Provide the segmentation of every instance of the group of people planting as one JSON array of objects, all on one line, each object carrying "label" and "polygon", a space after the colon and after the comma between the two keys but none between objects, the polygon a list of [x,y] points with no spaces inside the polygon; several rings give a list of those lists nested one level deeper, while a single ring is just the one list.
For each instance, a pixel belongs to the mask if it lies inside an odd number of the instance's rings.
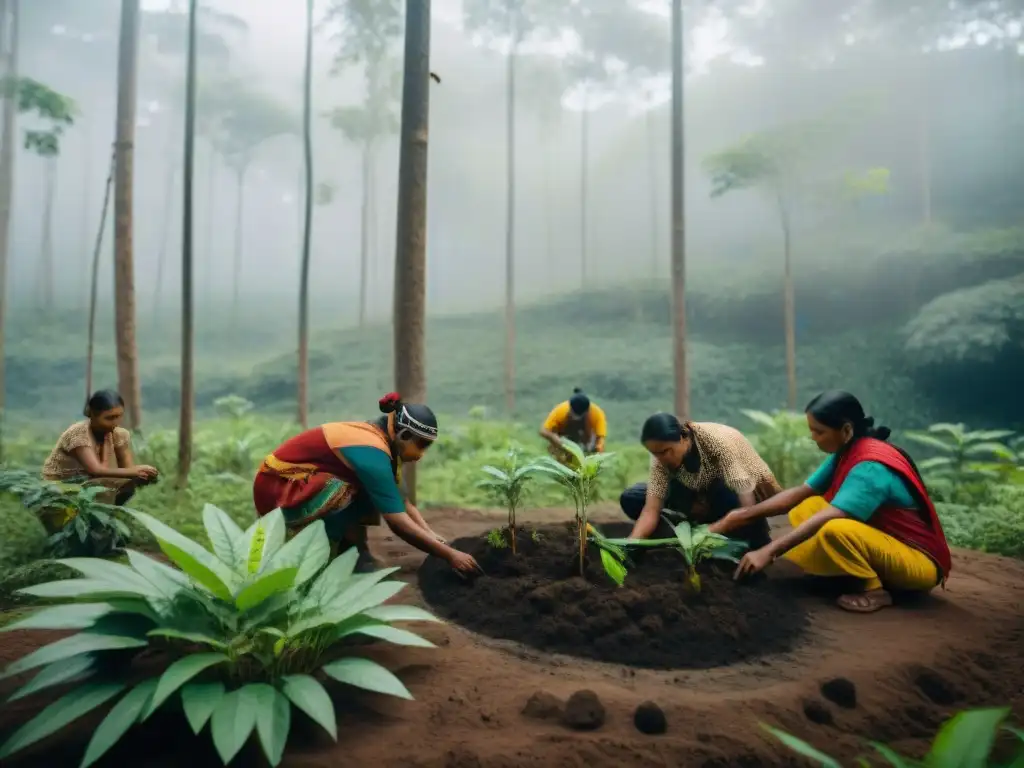
[{"label": "group of people planting", "polygon": [[[644,422],[639,438],[651,456],[649,480],[622,491],[620,507],[634,523],[630,539],[650,539],[673,514],[709,527],[710,531],[743,541],[750,547],[736,568],[737,579],[758,573],[782,556],[816,577],[847,577],[858,587],[838,599],[840,608],[865,614],[893,604],[893,592],[924,592],[944,583],[951,569],[950,552],[934,506],[914,461],[901,449],[888,443],[889,428],[875,426],[856,397],[843,391],[829,391],[816,396],[804,409],[811,437],[827,458],[802,486],[782,490],[770,468],[740,431],[722,424],[682,421],[670,413],[655,413]],[[439,435],[436,416],[427,405],[406,403],[394,392],[379,400],[380,418],[364,422],[333,422],[305,431],[285,441],[263,460],[254,479],[253,496],[258,516],[280,508],[291,532],[322,519],[335,552],[356,546],[360,572],[377,566],[367,546],[367,527],[384,521],[397,536],[425,553],[444,559],[458,573],[469,577],[481,570],[473,557],[448,545],[401,491],[401,466],[419,461]],[[109,491],[111,503],[124,504],[138,487],[157,480],[156,468],[134,464],[128,432],[120,426],[125,404],[115,392],[103,391],[90,397],[83,420],[64,431],[43,467],[45,479],[103,484]],[[606,413],[577,388],[570,398],[553,409],[539,430],[555,457],[568,462],[561,441],[569,438],[589,452],[604,452],[607,429]],[[792,529],[772,539],[767,518],[788,514]],[[50,520],[47,527],[59,527],[66,521]]]}]

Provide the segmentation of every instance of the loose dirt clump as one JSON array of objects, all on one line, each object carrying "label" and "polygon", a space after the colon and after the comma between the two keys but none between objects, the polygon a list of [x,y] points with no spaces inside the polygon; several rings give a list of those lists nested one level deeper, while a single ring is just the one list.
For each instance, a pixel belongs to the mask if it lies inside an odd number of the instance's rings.
[{"label": "loose dirt clump", "polygon": [[667,719],[662,709],[655,703],[650,700],[639,705],[635,711],[634,716],[634,724],[638,731],[647,735],[659,735],[665,733],[667,729]]},{"label": "loose dirt clump", "polygon": [[572,694],[566,703],[562,718],[563,724],[571,729],[585,731],[598,729],[604,724],[606,716],[605,708],[595,692],[588,690],[581,690]]},{"label": "loose dirt clump", "polygon": [[[744,584],[733,581],[733,564],[712,562],[702,566],[700,593],[694,592],[687,583],[685,561],[676,550],[650,551],[629,571],[624,587],[616,587],[604,572],[597,552],[591,547],[585,577],[579,577],[576,536],[569,526],[542,527],[539,537],[520,536],[518,555],[491,547],[484,537],[458,539],[454,546],[475,556],[486,574],[470,581],[459,578],[442,562],[429,558],[419,572],[420,587],[426,599],[439,614],[472,630],[491,637],[517,641],[540,650],[560,652],[606,662],[656,669],[717,667],[793,649],[806,626],[805,609],[785,587],[767,578]],[[612,525],[603,528],[611,536],[627,535],[628,527]]]},{"label": "loose dirt clump", "polygon": [[823,682],[820,688],[821,693],[824,697],[838,706],[847,709],[854,709],[857,705],[857,696],[856,687],[853,682],[846,678],[839,677]]},{"label": "loose dirt clump", "polygon": [[543,691],[537,691],[528,700],[522,711],[523,716],[539,720],[560,720],[564,710],[564,704],[558,697]]}]

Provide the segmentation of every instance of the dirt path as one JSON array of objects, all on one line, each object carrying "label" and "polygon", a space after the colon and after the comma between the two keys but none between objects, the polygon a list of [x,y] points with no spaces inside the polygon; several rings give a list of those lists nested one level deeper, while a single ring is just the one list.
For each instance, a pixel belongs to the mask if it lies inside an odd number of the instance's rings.
[{"label": "dirt path", "polygon": [[[827,602],[808,597],[812,628],[804,644],[791,654],[763,659],[755,663],[704,671],[645,671],[549,656],[472,635],[451,625],[431,626],[421,632],[440,646],[437,650],[382,649],[374,653],[406,682],[417,701],[355,696],[339,712],[339,744],[298,722],[284,764],[289,766],[368,765],[401,768],[517,768],[521,766],[585,766],[589,768],[641,766],[764,766],[798,764],[757,727],[758,720],[781,727],[842,758],[862,753],[863,739],[883,741],[911,752],[920,752],[941,721],[956,709],[974,705],[1013,705],[1018,720],[1024,720],[1024,563],[958,550],[949,589],[913,608],[902,607],[867,616],[846,614]],[[195,740],[170,724],[155,724],[113,752],[104,764],[188,765],[213,765],[206,734]],[[522,710],[533,693],[544,692],[563,699],[580,689],[594,690],[607,710],[605,725],[584,734],[552,722],[524,717]],[[425,513],[436,531],[451,538],[488,530],[500,522],[501,516],[458,510],[429,510]],[[84,722],[74,733],[31,754],[33,765],[76,763],[93,721]],[[377,556],[412,573],[423,557],[381,529],[373,531],[371,544]],[[641,735],[633,725],[634,708],[648,699],[660,705],[669,721],[666,735]],[[43,640],[35,632],[4,635],[0,662],[6,663]],[[5,731],[28,713],[7,704],[0,725]],[[568,513],[540,512],[523,516],[523,522],[553,523]],[[235,765],[261,765],[256,750],[247,748]],[[822,684],[839,678],[849,682],[834,685],[831,702],[821,691]],[[615,510],[602,509],[595,519],[610,519]],[[30,765],[14,759],[4,765]],[[412,588],[405,599],[419,599]]]}]

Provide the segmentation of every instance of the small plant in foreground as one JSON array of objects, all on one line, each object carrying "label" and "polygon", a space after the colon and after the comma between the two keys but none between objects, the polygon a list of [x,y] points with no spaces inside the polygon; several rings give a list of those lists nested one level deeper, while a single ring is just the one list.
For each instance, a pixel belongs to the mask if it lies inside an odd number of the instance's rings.
[{"label": "small plant in foreground", "polygon": [[505,538],[504,530],[499,528],[488,531],[487,538],[487,542],[490,547],[494,549],[506,549],[509,545]]},{"label": "small plant in foreground", "polygon": [[50,553],[58,557],[71,556],[102,557],[121,549],[131,536],[130,528],[118,517],[124,511],[121,507],[97,501],[97,496],[111,491],[100,484],[85,487],[77,484],[48,481],[41,478],[38,473],[25,470],[5,470],[0,473],[0,490],[16,494],[27,509],[41,519],[47,518],[47,528],[53,531],[46,542]]},{"label": "small plant in foreground", "polygon": [[[389,670],[365,658],[347,657],[323,663],[329,649],[356,635],[408,646],[433,647],[425,638],[389,625],[394,621],[438,621],[430,613],[411,606],[382,604],[407,585],[386,579],[397,567],[360,575],[354,574],[358,550],[351,548],[328,565],[330,547],[322,521],[317,521],[286,542],[283,515],[277,510],[243,531],[222,511],[207,504],[202,515],[213,553],[147,514],[130,512],[156,539],[163,552],[180,570],[129,549],[127,565],[94,558],[71,558],[59,561],[84,577],[30,586],[19,591],[40,598],[63,601],[2,629],[74,630],[78,632],[34,651],[8,666],[0,680],[32,670],[41,670],[8,700],[18,699],[61,684],[75,686],[9,737],[0,748],[1,760],[46,737],[103,704],[122,696],[94,732],[80,766],[91,766],[132,727],[178,696],[192,730],[197,734],[209,723],[213,742],[224,764],[229,764],[255,729],[270,765],[280,764],[290,727],[292,705],[300,709],[336,738],[336,719],[330,698],[314,674],[318,672],[348,685],[403,698],[412,698],[405,686]],[[127,665],[131,658],[154,644],[174,659],[162,674],[136,683]]]},{"label": "small plant in foreground", "polygon": [[586,526],[591,539],[598,546],[606,573],[620,587],[627,576],[628,550],[634,548],[676,548],[687,562],[690,584],[697,593],[702,588],[697,566],[705,560],[714,559],[738,562],[738,556],[748,548],[748,544],[709,531],[706,525],[695,526],[684,520],[674,526],[675,538],[649,539],[609,538],[604,536],[591,525]]},{"label": "small plant in foreground", "polygon": [[[932,743],[930,750],[922,761],[902,756],[883,744],[871,742],[870,747],[892,768],[997,768],[997,764],[991,761],[991,752],[999,731],[1003,729],[1016,735],[1021,742],[1015,757],[1000,768],[1017,768],[1024,765],[1024,731],[1004,726],[1010,707],[962,711],[944,723]],[[839,761],[784,731],[762,724],[763,728],[791,750],[823,768],[843,768]],[[871,766],[868,758],[860,757],[855,761],[857,766]]]},{"label": "small plant in foreground", "polygon": [[587,455],[579,444],[563,438],[561,442],[562,448],[571,456],[570,465],[563,464],[551,456],[545,456],[537,460],[534,466],[536,470],[554,479],[568,491],[574,502],[576,513],[575,517],[579,547],[579,570],[581,577],[585,572],[586,545],[588,540],[587,519],[588,506],[595,496],[599,476],[605,464],[616,455],[612,453],[603,453]]},{"label": "small plant in foreground", "polygon": [[510,447],[500,468],[488,465],[481,469],[490,476],[477,485],[486,490],[501,503],[505,506],[508,514],[508,522],[507,526],[512,554],[517,553],[516,527],[516,512],[522,503],[526,486],[536,469],[535,464],[522,465],[520,451]]}]

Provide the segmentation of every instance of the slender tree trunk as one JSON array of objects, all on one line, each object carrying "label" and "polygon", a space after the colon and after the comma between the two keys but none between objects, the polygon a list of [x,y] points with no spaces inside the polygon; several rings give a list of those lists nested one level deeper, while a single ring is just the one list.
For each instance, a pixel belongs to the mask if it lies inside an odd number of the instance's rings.
[{"label": "slender tree trunk", "polygon": [[645,116],[647,145],[648,149],[648,171],[651,243],[651,278],[657,278],[661,271],[659,265],[659,250],[658,246],[660,230],[658,212],[659,199],[658,188],[658,164],[656,158],[657,152],[653,116],[653,108],[648,107]]},{"label": "slender tree trunk", "polygon": [[682,0],[672,0],[672,222],[672,308],[673,352],[675,392],[675,411],[680,419],[690,419],[689,387],[686,342],[686,320],[685,297],[686,273],[685,213],[684,60],[683,17]]},{"label": "slender tree trunk", "polygon": [[[9,255],[9,242],[14,174],[14,151],[17,109],[15,98],[12,94],[3,97],[2,127],[0,131],[0,460],[3,460],[3,424],[6,401],[5,326],[7,304],[7,278]],[[18,79],[19,0],[0,0],[0,46],[3,56],[3,74],[12,81]]]},{"label": "slender tree trunk", "polygon": [[244,238],[243,230],[245,194],[245,166],[240,166],[237,172],[236,193],[236,205],[234,231],[233,277],[232,281],[233,289],[231,311],[231,325],[233,329],[237,327],[240,293],[240,283],[242,271]]},{"label": "slender tree trunk", "polygon": [[372,153],[372,139],[368,139],[364,142],[361,161],[361,189],[362,193],[360,233],[360,277],[359,300],[359,328],[365,328],[367,321],[369,274],[369,252],[371,221],[370,214],[371,208],[370,199],[371,191]]},{"label": "slender tree trunk", "polygon": [[580,118],[581,133],[580,144],[580,265],[581,272],[580,283],[581,290],[586,288],[588,276],[587,264],[588,252],[588,225],[587,218],[588,196],[589,134],[589,100],[585,91],[583,108]]},{"label": "slender tree trunk", "polygon": [[509,29],[512,46],[507,58],[506,129],[506,167],[507,179],[505,265],[505,313],[504,384],[506,413],[510,419],[515,411],[515,352],[516,338],[515,279],[516,175],[515,171],[516,147],[516,104],[515,83],[517,50],[519,41],[515,13],[515,0],[509,0],[507,7]]},{"label": "slender tree trunk", "polygon": [[126,403],[127,421],[130,428],[138,430],[142,427],[141,389],[138,373],[138,362],[136,338],[133,250],[133,205],[134,139],[136,115],[137,81],[137,59],[140,16],[140,0],[122,0],[118,71],[117,124],[117,162],[114,193],[115,221],[115,267],[114,271],[115,303],[115,326],[119,390]]},{"label": "slender tree trunk", "polygon": [[[395,381],[399,393],[410,402],[424,402],[426,394],[425,337],[426,281],[426,223],[429,110],[430,0],[406,3],[405,43],[401,125],[393,319]],[[402,470],[406,494],[413,504],[416,499],[415,465],[409,465]]]},{"label": "slender tree trunk", "polygon": [[98,302],[99,270],[104,236],[114,178],[116,171],[117,150],[116,146],[112,149],[108,175],[106,181],[102,206],[92,258],[88,315],[87,345],[86,356],[85,395],[87,400],[91,395],[93,390],[93,377],[96,319]]},{"label": "slender tree trunk", "polygon": [[187,50],[183,172],[182,219],[182,316],[180,404],[179,417],[178,473],[177,480],[180,487],[186,487],[191,467],[194,412],[194,347],[193,234],[193,202],[196,83],[196,47],[198,0],[190,0]]},{"label": "slender tree trunk", "polygon": [[53,215],[57,181],[57,170],[58,156],[44,157],[44,200],[42,218],[42,225],[40,271],[40,295],[41,304],[45,311],[50,312],[54,307],[54,264],[53,241]]},{"label": "slender tree trunk", "polygon": [[308,428],[308,360],[309,286],[312,228],[313,192],[312,100],[313,11],[313,0],[307,0],[306,15],[306,24],[303,121],[303,135],[305,175],[305,198],[301,272],[299,294],[298,393],[298,420],[303,429]]},{"label": "slender tree trunk", "polygon": [[[155,325],[159,323],[163,288],[163,276],[170,236],[170,226],[172,218],[174,191],[174,186],[179,168],[175,164],[168,166],[164,189],[160,237],[158,248],[155,283],[153,303],[153,320]],[[168,152],[168,156],[172,156],[172,152]]]},{"label": "slender tree trunk", "polygon": [[792,271],[791,222],[784,198],[779,194],[777,200],[783,235],[784,257],[784,326],[786,350],[787,398],[787,406],[790,411],[795,411],[797,402],[796,338],[795,323],[795,294]]},{"label": "slender tree trunk", "polygon": [[552,187],[552,178],[556,154],[552,151],[550,135],[544,137],[545,160],[543,170],[543,192],[545,239],[545,255],[547,264],[553,264],[555,256],[553,219],[554,219]]}]

